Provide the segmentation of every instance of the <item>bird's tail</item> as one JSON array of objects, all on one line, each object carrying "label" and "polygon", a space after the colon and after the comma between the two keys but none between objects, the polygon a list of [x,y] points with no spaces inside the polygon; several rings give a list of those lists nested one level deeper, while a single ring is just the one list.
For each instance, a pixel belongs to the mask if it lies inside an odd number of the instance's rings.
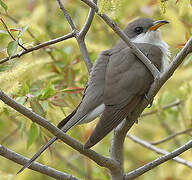
[{"label": "bird's tail", "polygon": [[[17,174],[21,173],[24,169],[28,168],[40,155],[50,146],[58,139],[55,135],[54,137],[49,140],[34,156],[18,171]],[[73,117],[77,110],[77,107],[75,110],[64,119],[59,123],[57,127],[60,129],[62,129],[67,122]]]},{"label": "bird's tail", "polygon": [[17,172],[17,174],[21,173],[24,169],[28,168],[40,155],[51,145],[58,139],[55,135],[54,137],[49,140],[48,143],[43,146],[30,160]]}]

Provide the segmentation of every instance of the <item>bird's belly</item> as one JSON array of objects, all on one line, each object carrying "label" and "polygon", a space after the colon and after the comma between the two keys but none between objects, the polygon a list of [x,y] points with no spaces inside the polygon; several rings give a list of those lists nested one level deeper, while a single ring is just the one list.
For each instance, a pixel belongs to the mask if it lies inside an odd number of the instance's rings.
[{"label": "bird's belly", "polygon": [[104,111],[105,106],[106,105],[102,104],[98,106],[94,109],[94,110],[89,113],[88,114],[82,121],[79,121],[81,122],[77,124],[82,124],[91,122],[92,121],[97,117]]}]

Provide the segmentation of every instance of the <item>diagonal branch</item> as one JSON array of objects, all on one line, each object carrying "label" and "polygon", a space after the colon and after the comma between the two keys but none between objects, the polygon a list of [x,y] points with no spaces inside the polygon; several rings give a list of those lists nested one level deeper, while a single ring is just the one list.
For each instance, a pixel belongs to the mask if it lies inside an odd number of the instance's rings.
[{"label": "diagonal branch", "polygon": [[158,145],[165,142],[170,140],[176,137],[177,136],[185,134],[192,131],[192,128],[187,128],[189,129],[186,129],[182,131],[172,134],[171,135],[164,138],[158,141],[154,142],[150,142],[151,145]]},{"label": "diagonal branch", "polygon": [[118,163],[115,161],[109,158],[107,158],[101,155],[90,149],[84,149],[82,144],[75,140],[53,125],[46,119],[31,111],[29,109],[22,105],[18,103],[5,94],[1,91],[0,92],[0,99],[6,104],[30,119],[34,122],[45,128],[60,139],[67,144],[82,154],[88,157],[98,164],[99,165],[103,167],[105,167],[112,170],[114,169],[118,169]]},{"label": "diagonal branch", "polygon": [[[161,107],[162,111],[163,110],[177,106],[178,106],[183,103],[182,102],[181,100],[178,100],[174,102]],[[157,109],[153,109],[155,110],[152,110],[148,112],[142,113],[140,117],[143,117],[157,113],[159,110]]]},{"label": "diagonal branch", "polygon": [[37,45],[27,49],[27,50],[22,51],[22,52],[15,55],[10,58],[8,57],[5,58],[0,60],[0,64],[1,64],[9,60],[9,59],[13,59],[19,57],[20,57],[31,52],[45,47],[50,45],[55,44],[62,41],[69,39],[74,37],[74,33],[72,33],[74,32],[70,33],[66,35],[50,40]]},{"label": "diagonal branch", "polygon": [[155,160],[150,162],[143,166],[131,172],[126,174],[124,177],[125,180],[130,180],[135,178],[156,167],[165,162],[177,156],[190,149],[191,147],[192,149],[192,140],[188,141],[187,143],[171,152]]},{"label": "diagonal branch", "polygon": [[[46,166],[36,162],[34,162],[30,167],[30,169],[34,170],[41,173],[45,174],[56,179],[65,180],[77,180],[79,179],[71,175],[64,173],[52,168]],[[10,150],[1,145],[0,146],[0,154],[1,156],[6,158],[12,161],[13,161],[18,164],[22,165],[26,164],[29,160],[29,159],[22,156],[17,153]]]},{"label": "diagonal branch", "polygon": [[72,30],[76,30],[76,28],[71,18],[65,9],[63,5],[60,0],[57,0],[57,1],[59,5],[61,10],[63,11],[64,15],[66,18],[68,22],[71,27]]},{"label": "diagonal branch", "polygon": [[[89,13],[84,25],[81,30],[79,34],[79,38],[85,39],[85,35],[86,35],[90,27],[93,20],[95,14],[95,10],[92,8],[90,8]],[[95,5],[97,2],[97,0],[94,0]]]},{"label": "diagonal branch", "polygon": [[[151,150],[159,154],[165,155],[170,153],[169,152],[156,147],[155,146],[150,144],[149,142],[142,140],[139,138],[130,134],[127,134],[126,136],[133,141],[141,145],[146,148]],[[192,168],[192,163],[181,158],[177,157],[173,158],[173,160],[177,162],[187,166],[187,167]]]}]

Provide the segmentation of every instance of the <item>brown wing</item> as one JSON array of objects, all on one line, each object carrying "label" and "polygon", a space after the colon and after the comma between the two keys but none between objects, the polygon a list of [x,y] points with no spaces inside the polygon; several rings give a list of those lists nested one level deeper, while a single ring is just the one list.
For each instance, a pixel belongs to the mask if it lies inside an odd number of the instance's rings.
[{"label": "brown wing", "polygon": [[66,132],[69,129],[75,125],[82,119],[90,112],[96,108],[98,106],[103,103],[103,95],[104,91],[105,77],[106,69],[109,59],[109,50],[107,51],[103,51],[100,55],[98,59],[96,61],[91,72],[87,87],[86,89],[82,100],[72,117],[69,119],[67,119],[67,123],[65,120],[65,125],[63,130]]},{"label": "brown wing", "polygon": [[[143,96],[147,92],[150,87],[151,83],[153,82],[153,78],[151,74],[142,62],[133,54],[131,50],[128,47],[123,49],[117,53],[111,54],[109,62],[107,68],[105,85],[104,96],[105,109],[96,127],[86,143],[84,148],[89,148],[94,145],[104,137],[120,123],[129,113],[133,111],[133,110],[140,101]],[[148,44],[145,45],[145,49],[142,48],[141,44],[137,45],[149,58],[153,62],[158,62],[158,68],[161,67],[161,53],[160,49]],[[154,47],[160,54],[156,53],[154,54],[159,56],[153,56],[153,52],[150,52]]]}]

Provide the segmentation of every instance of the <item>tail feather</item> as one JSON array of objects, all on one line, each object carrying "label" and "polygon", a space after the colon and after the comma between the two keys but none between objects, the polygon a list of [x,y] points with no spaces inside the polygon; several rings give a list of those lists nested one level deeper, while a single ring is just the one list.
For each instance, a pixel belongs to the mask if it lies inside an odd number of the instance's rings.
[{"label": "tail feather", "polygon": [[[34,156],[18,171],[17,174],[21,173],[24,169],[28,168],[40,155],[50,146],[58,139],[55,135],[54,137],[49,140]],[[78,107],[75,110],[64,119],[59,123],[57,127],[60,129],[62,129],[67,122],[73,117],[76,112]]]}]

